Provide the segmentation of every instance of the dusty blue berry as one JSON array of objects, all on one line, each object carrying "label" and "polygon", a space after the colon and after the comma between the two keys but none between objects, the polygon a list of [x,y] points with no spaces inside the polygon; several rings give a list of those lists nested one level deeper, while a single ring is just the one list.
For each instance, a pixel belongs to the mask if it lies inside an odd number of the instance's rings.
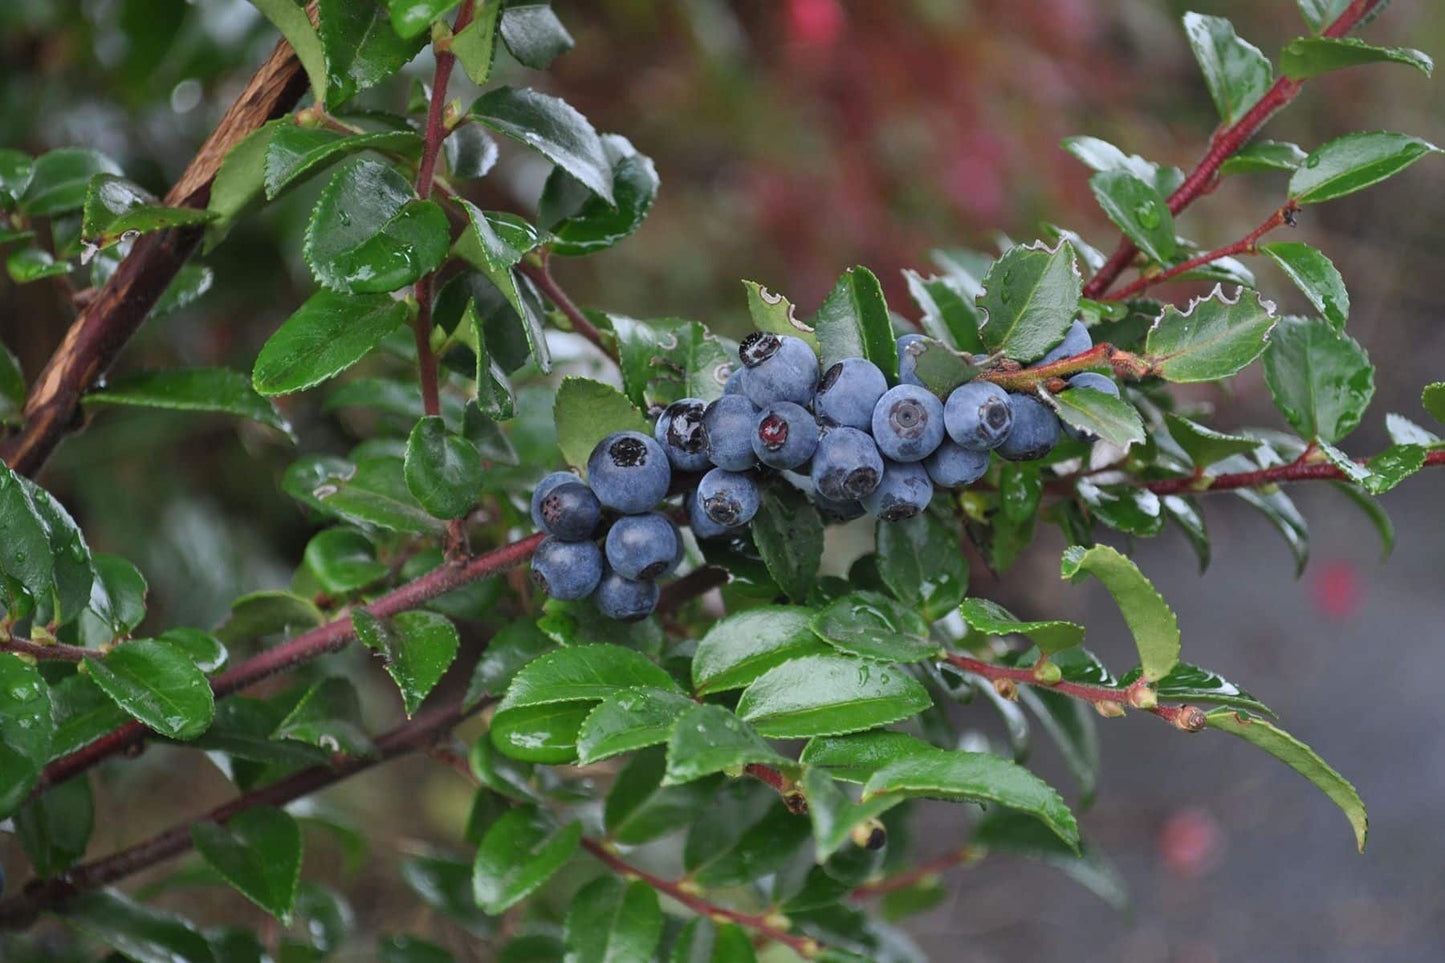
[{"label": "dusty blue berry", "polygon": [[697,498],[705,514],[716,524],[731,528],[751,521],[760,506],[760,494],[756,483],[748,475],[715,468],[701,478],[697,487]]},{"label": "dusty blue berry", "polygon": [[1009,400],[1013,416],[1011,431],[1003,442],[995,449],[1000,456],[1012,461],[1032,460],[1044,457],[1057,443],[1061,434],[1059,420],[1053,411],[1032,395],[1022,394],[1009,394]]},{"label": "dusty blue berry", "polygon": [[588,541],[568,542],[552,536],[544,539],[532,555],[531,566],[533,581],[547,594],[560,600],[573,601],[587,597],[596,589],[603,575],[602,554],[595,543]]},{"label": "dusty blue berry", "polygon": [[963,448],[951,439],[945,439],[938,449],[923,462],[924,467],[935,486],[947,489],[962,488],[978,480],[987,470],[990,460],[990,452]]},{"label": "dusty blue berry", "polygon": [[699,399],[688,398],[668,405],[659,417],[654,428],[654,437],[662,445],[673,468],[682,471],[694,472],[706,470],[710,464],[707,452],[707,438],[703,428],[703,420],[706,404]]},{"label": "dusty blue berry", "polygon": [[641,515],[624,516],[610,528],[605,541],[606,560],[613,570],[630,579],[653,579],[669,573],[681,558],[681,537],[674,523],[662,514],[655,512]]},{"label": "dusty blue berry", "polygon": [[923,335],[914,333],[904,335],[898,338],[896,344],[898,359],[898,383],[923,387],[923,383],[916,374],[917,362],[917,357],[907,350],[908,346],[925,340]]},{"label": "dusty blue berry", "polygon": [[539,512],[542,522],[541,529],[548,534],[569,541],[578,541],[590,538],[596,530],[601,518],[601,504],[591,489],[580,481],[576,480],[552,487],[541,501]]},{"label": "dusty blue berry", "polygon": [[886,458],[903,462],[920,461],[933,452],[943,440],[945,428],[944,409],[938,398],[926,389],[910,384],[903,384],[886,391],[875,407],[872,419],[872,434],[879,451]]},{"label": "dusty blue berry", "polygon": [[695,538],[702,540],[724,537],[734,532],[738,526],[721,525],[709,518],[697,496],[696,491],[687,491],[684,500],[684,507],[690,528]]},{"label": "dusty blue berry", "polygon": [[1085,352],[1093,346],[1092,337],[1087,327],[1080,320],[1074,320],[1067,330],[1062,341],[1036,362],[1034,366],[1044,365]]},{"label": "dusty blue berry", "polygon": [[631,580],[616,571],[609,571],[602,578],[596,589],[594,601],[599,611],[605,616],[616,621],[630,622],[644,619],[655,609],[660,593],[656,582],[650,579]]},{"label": "dusty blue berry", "polygon": [[581,482],[579,476],[569,471],[555,471],[547,475],[537,483],[533,491],[530,506],[531,517],[535,527],[539,530],[545,531],[545,523],[541,513],[542,502],[553,489],[564,484]]},{"label": "dusty blue berry", "polygon": [[806,406],[811,400],[818,382],[818,359],[812,348],[801,339],[764,332],[752,332],[740,343],[739,355],[746,369],[742,384],[745,393],[758,407],[766,407],[782,400]]},{"label": "dusty blue berry", "polygon": [[666,496],[671,480],[671,469],[664,448],[654,439],[635,431],[626,431],[609,435],[595,447],[588,461],[588,481],[602,505],[625,514],[635,514],[651,510]]},{"label": "dusty blue berry", "polygon": [[708,456],[713,465],[732,471],[742,471],[755,466],[756,460],[752,445],[752,437],[757,418],[758,410],[745,395],[725,395],[706,406],[703,425]]},{"label": "dusty blue berry", "polygon": [[817,424],[812,414],[799,405],[789,402],[778,402],[762,410],[758,417],[752,441],[755,457],[765,465],[780,470],[798,468],[811,458],[817,445],[819,433]]},{"label": "dusty blue berry", "polygon": [[811,476],[815,489],[822,498],[836,502],[856,501],[876,489],[883,470],[883,460],[872,437],[858,429],[843,427],[829,429],[822,434],[814,455]]},{"label": "dusty blue berry", "polygon": [[980,451],[988,451],[998,446],[1009,433],[1012,423],[1012,411],[1007,393],[1000,387],[989,382],[975,381],[959,386],[949,396],[944,408],[944,421],[949,436],[962,447]]},{"label": "dusty blue berry", "polygon": [[913,517],[926,509],[933,495],[933,485],[923,465],[916,462],[885,461],[885,467],[880,483],[876,489],[862,500],[869,513],[885,521],[900,521]]},{"label": "dusty blue berry", "polygon": [[861,358],[848,358],[831,366],[822,376],[813,401],[813,409],[819,419],[828,425],[850,427],[865,431],[870,431],[873,411],[878,401],[888,389],[886,377],[876,364]]}]

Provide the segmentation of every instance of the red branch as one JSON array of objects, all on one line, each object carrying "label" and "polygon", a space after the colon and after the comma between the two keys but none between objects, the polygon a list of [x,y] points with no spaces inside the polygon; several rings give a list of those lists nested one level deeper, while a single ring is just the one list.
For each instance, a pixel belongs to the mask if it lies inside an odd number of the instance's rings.
[{"label": "red branch", "polygon": [[11,637],[0,641],[0,651],[7,651],[27,655],[39,660],[78,662],[88,658],[99,658],[104,654],[100,651],[59,643],[38,643],[29,639]]},{"label": "red branch", "polygon": [[938,876],[950,869],[974,858],[974,853],[967,846],[941,855],[902,872],[856,887],[850,894],[850,899],[859,900],[881,895],[910,887],[927,879]]},{"label": "red branch", "polygon": [[518,265],[518,270],[529,278],[569,321],[574,331],[586,338],[613,361],[619,361],[616,348],[608,345],[600,332],[552,277],[547,261],[543,260],[540,264],[531,264],[525,261]]},{"label": "red branch", "polygon": [[[1191,493],[1201,491],[1216,491],[1258,487],[1276,483],[1309,480],[1347,480],[1345,473],[1329,461],[1311,462],[1296,462],[1259,470],[1214,476],[1182,477],[1144,483],[1143,487],[1157,494]],[[1445,465],[1445,448],[1427,451],[1424,466]]]},{"label": "red branch", "polygon": [[[1212,138],[1208,151],[1167,201],[1172,214],[1178,214],[1198,197],[1211,191],[1217,183],[1220,165],[1248,142],[1273,115],[1293,100],[1304,83],[1281,76],[1251,109],[1235,124],[1218,130]],[[1137,255],[1137,246],[1123,237],[1114,252],[1084,288],[1084,297],[1099,299]],[[1365,17],[1382,4],[1383,0],[1353,0],[1343,13],[1322,32],[1322,36],[1336,38],[1345,35]]]}]

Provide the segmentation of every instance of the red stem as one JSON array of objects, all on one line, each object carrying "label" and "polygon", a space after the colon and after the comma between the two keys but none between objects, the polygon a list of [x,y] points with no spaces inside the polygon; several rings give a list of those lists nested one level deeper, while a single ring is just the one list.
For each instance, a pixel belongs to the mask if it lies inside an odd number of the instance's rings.
[{"label": "red stem", "polygon": [[532,264],[525,261],[518,265],[518,270],[532,280],[536,285],[569,321],[574,331],[586,338],[613,361],[618,361],[617,351],[605,342],[601,333],[562,289],[551,275],[547,262],[543,260],[541,264]]},{"label": "red stem", "polygon": [[[1296,462],[1259,470],[1214,476],[1184,477],[1148,482],[1142,486],[1157,494],[1190,493],[1200,491],[1216,491],[1258,487],[1274,483],[1310,480],[1346,480],[1345,473],[1328,461],[1310,462]],[[1424,466],[1436,466],[1445,464],[1445,449],[1434,449],[1426,453]]]},{"label": "red stem", "polygon": [[[1219,169],[1223,162],[1243,147],[1274,114],[1293,100],[1304,83],[1281,76],[1251,109],[1237,122],[1216,132],[1205,155],[1167,201],[1171,213],[1177,214],[1200,196],[1211,191],[1217,182]],[[1126,238],[1122,238],[1114,252],[1084,288],[1084,297],[1096,299],[1103,295],[1134,258],[1138,248]],[[1384,0],[1353,0],[1343,13],[1322,32],[1322,36],[1334,38],[1344,36]]]},{"label": "red stem", "polygon": [[946,853],[892,876],[858,886],[850,894],[851,899],[860,900],[907,888],[916,884],[929,877],[934,877],[973,858],[974,854],[967,846],[957,850]]},{"label": "red stem", "polygon": [[61,643],[38,643],[33,640],[14,637],[0,641],[0,650],[29,655],[39,660],[79,662],[89,658],[99,658],[104,654],[100,651],[78,647]]}]

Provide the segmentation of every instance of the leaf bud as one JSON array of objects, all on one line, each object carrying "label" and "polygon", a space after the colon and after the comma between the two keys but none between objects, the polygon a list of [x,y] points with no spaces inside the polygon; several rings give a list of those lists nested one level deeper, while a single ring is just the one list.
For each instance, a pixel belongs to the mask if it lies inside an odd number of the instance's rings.
[{"label": "leaf bud", "polygon": [[1101,716],[1108,718],[1120,717],[1125,715],[1125,709],[1119,702],[1111,700],[1103,700],[1093,704],[1096,710]]}]

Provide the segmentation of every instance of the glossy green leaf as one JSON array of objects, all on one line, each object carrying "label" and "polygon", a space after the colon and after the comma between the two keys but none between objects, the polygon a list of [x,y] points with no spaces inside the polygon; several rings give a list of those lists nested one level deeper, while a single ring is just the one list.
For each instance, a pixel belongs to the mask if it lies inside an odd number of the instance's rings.
[{"label": "glossy green leaf", "polygon": [[25,805],[14,816],[15,835],[37,876],[43,879],[58,876],[85,855],[93,827],[94,805],[89,780],[83,775],[51,787]]},{"label": "glossy green leaf", "polygon": [[89,661],[84,665],[90,676],[122,709],[153,730],[170,738],[184,740],[196,737],[208,727],[214,714],[214,701],[211,688],[200,668],[178,648],[156,640],[134,639],[120,643],[103,658]]},{"label": "glossy green leaf", "polygon": [[550,355],[539,320],[535,322],[524,301],[517,275],[513,269],[525,255],[543,243],[544,238],[532,224],[514,214],[498,212],[485,212],[464,199],[458,199],[458,203],[468,216],[468,225],[454,246],[455,253],[479,269],[503,295],[512,308],[524,320],[523,329],[533,356],[544,371],[550,371]]},{"label": "glossy green leaf", "polygon": [[808,805],[808,811],[812,824],[817,862],[822,863],[849,843],[854,829],[903,801],[901,797],[880,796],[863,803],[854,803],[837,787],[833,778],[820,768],[810,768],[803,775],[802,786]]},{"label": "glossy green leaf", "polygon": [[930,751],[934,747],[919,738],[900,732],[879,730],[840,736],[822,736],[810,740],[798,760],[805,765],[824,768],[837,780],[862,784],[880,769],[905,757]]},{"label": "glossy green leaf", "polygon": [[306,231],[303,254],[316,280],[326,289],[349,294],[381,294],[405,287],[440,265],[450,246],[450,229],[444,213],[433,201],[417,200],[410,184],[388,165],[361,157],[342,168],[324,188],[313,211]]},{"label": "glossy green leaf", "polygon": [[328,85],[330,76],[321,38],[304,9],[292,0],[249,0],[281,33],[294,50],[310,82],[312,92],[318,104],[328,103]]},{"label": "glossy green leaf", "polygon": [[1332,23],[1350,6],[1351,0],[1295,0],[1302,15],[1313,32],[1319,33]]},{"label": "glossy green leaf", "polygon": [[548,653],[528,664],[514,678],[498,711],[516,707],[577,700],[599,700],[620,689],[649,686],[678,692],[678,688],[667,673],[641,653],[615,645],[597,644],[564,649]]},{"label": "glossy green leaf", "polygon": [[1421,400],[1422,405],[1427,412],[1438,421],[1445,422],[1445,382],[1435,382],[1424,387],[1422,391]]},{"label": "glossy green leaf", "polygon": [[662,783],[669,786],[688,783],[719,772],[737,775],[746,765],[754,763],[792,767],[792,762],[775,751],[753,727],[725,708],[714,705],[698,705],[678,718],[668,742],[666,772]]},{"label": "glossy green leaf", "polygon": [[11,251],[6,260],[6,267],[9,277],[17,284],[25,284],[53,277],[65,276],[72,269],[68,261],[56,261],[49,252],[37,247],[25,247]]},{"label": "glossy green leaf", "polygon": [[[25,497],[20,499],[13,491],[3,499],[9,504],[0,518],[8,523],[4,533],[14,541],[14,546],[5,546],[12,553],[0,566],[7,574],[19,573],[35,604],[33,619],[37,624],[58,625],[69,623],[84,615],[96,591],[95,562],[75,521],[55,497],[28,479],[5,470],[6,479],[16,482]],[[20,559],[15,553],[32,545],[31,518],[38,520],[46,541],[46,551],[31,561]],[[28,502],[30,512],[23,512],[24,502]],[[40,572],[46,569],[49,573],[41,579]]]},{"label": "glossy green leaf", "polygon": [[294,908],[295,915],[303,927],[311,947],[320,953],[327,954],[334,952],[348,939],[354,930],[355,918],[350,905],[340,893],[329,887],[309,881],[303,881],[298,890]]},{"label": "glossy green leaf", "polygon": [[1060,419],[1067,424],[1096,436],[1104,441],[1126,450],[1130,445],[1144,442],[1146,438],[1142,421],[1136,409],[1129,402],[1102,391],[1089,388],[1070,388],[1051,396],[1052,403]]},{"label": "glossy green leaf", "polygon": [[54,726],[49,688],[36,668],[12,653],[0,653],[0,817],[10,814],[20,807],[36,784],[43,766],[49,761]]},{"label": "glossy green leaf", "polygon": [[1354,787],[1320,758],[1314,750],[1266,720],[1229,708],[1211,711],[1206,717],[1208,724],[1242,738],[1273,755],[1311,781],[1344,812],[1352,827],[1359,850],[1363,853],[1368,829],[1368,820],[1363,803]]},{"label": "glossy green leaf", "polygon": [[815,351],[819,350],[817,335],[812,327],[797,318],[795,306],[784,295],[771,292],[756,281],[742,280],[746,293],[748,310],[754,327],[762,331],[799,338],[807,342]]},{"label": "glossy green leaf", "polygon": [[92,177],[88,184],[83,210],[81,237],[96,248],[106,248],[126,239],[172,227],[202,224],[217,216],[208,211],[191,208],[162,206],[152,195],[133,183],[115,174],[101,173]]},{"label": "glossy green leaf", "polygon": [[1283,47],[1280,54],[1281,72],[1291,80],[1300,81],[1331,71],[1364,64],[1383,62],[1395,62],[1414,67],[1428,77],[1433,73],[1434,63],[1428,55],[1416,49],[1401,47],[1380,47],[1355,38],[1343,37],[1311,37],[1295,39]]},{"label": "glossy green leaf", "polygon": [[509,51],[516,60],[525,66],[538,70],[546,69],[552,60],[574,47],[573,39],[547,2],[508,5],[502,11],[498,30]]},{"label": "glossy green leaf", "polygon": [[1370,474],[1363,485],[1370,493],[1378,495],[1388,491],[1423,467],[1426,462],[1427,452],[1424,447],[1415,444],[1393,445],[1371,458],[1365,465]]},{"label": "glossy green leaf", "polygon": [[1146,537],[1152,537],[1162,531],[1164,524],[1161,501],[1155,493],[1128,483],[1102,487],[1086,479],[1079,479],[1074,486],[1080,503],[1087,511],[1089,515],[1116,530]]},{"label": "glossy green leaf", "polygon": [[693,703],[688,697],[675,691],[653,688],[637,688],[617,691],[604,698],[589,714],[578,733],[577,744],[579,763],[586,765],[627,752],[666,742],[678,717],[691,708]]},{"label": "glossy green leaf", "polygon": [[176,627],[167,630],[159,635],[155,640],[180,649],[204,674],[211,675],[223,668],[228,660],[228,654],[223,644],[212,634],[193,627]]},{"label": "glossy green leaf", "polygon": [[399,37],[410,38],[427,31],[431,23],[443,17],[459,4],[460,0],[386,0],[393,28]]},{"label": "glossy green leaf", "polygon": [[380,619],[359,608],[352,613],[353,623],[360,642],[382,655],[387,670],[400,690],[407,716],[411,717],[454,661],[460,644],[456,627],[443,615],[422,610],[401,612],[388,619]]},{"label": "glossy green leaf", "polygon": [[1126,171],[1112,170],[1094,174],[1089,181],[1090,187],[1102,209],[1121,230],[1151,261],[1167,264],[1174,255],[1176,246],[1173,217],[1164,197],[1153,185]]},{"label": "glossy green leaf", "polygon": [[471,884],[472,867],[459,859],[422,855],[405,859],[400,866],[401,876],[409,889],[428,906],[436,910],[474,936],[483,937],[491,935],[492,923],[474,902]]},{"label": "glossy green leaf", "polygon": [[1217,286],[1208,297],[1193,300],[1184,312],[1169,304],[1149,329],[1144,351],[1160,376],[1176,383],[1215,381],[1232,376],[1245,367],[1261,354],[1275,321],[1270,305],[1253,292],[1237,291],[1233,301]]},{"label": "glossy green leaf", "polygon": [[610,386],[584,378],[569,377],[564,379],[556,395],[553,411],[558,437],[557,444],[565,461],[574,467],[584,468],[593,450],[604,438],[613,433],[627,430],[638,431],[651,437],[651,428],[645,416],[622,394]]},{"label": "glossy green leaf", "polygon": [[406,156],[419,155],[422,144],[421,136],[412,131],[386,130],[361,134],[350,134],[323,127],[304,127],[294,124],[284,124],[276,128],[264,147],[264,180],[266,196],[271,199],[335,161],[365,149],[396,153]]},{"label": "glossy green leaf", "polygon": [[210,963],[214,958],[210,944],[189,922],[179,916],[142,905],[116,890],[107,888],[81,894],[67,904],[63,918],[88,936],[110,947],[127,959],[139,963]]},{"label": "glossy green leaf", "polygon": [[607,202],[615,206],[611,168],[599,137],[585,117],[561,99],[526,88],[502,86],[486,92],[472,105],[472,118],[489,128],[541,153]]},{"label": "glossy green leaf", "polygon": [[[1182,661],[1154,685],[1160,700],[1168,702],[1216,704],[1246,709],[1255,713],[1272,716],[1276,715],[1268,706],[1248,692],[1216,673]],[[1139,678],[1140,670],[1136,667],[1123,675],[1118,682],[1119,687],[1127,688]]]},{"label": "glossy green leaf", "polygon": [[1137,155],[1128,155],[1111,143],[1092,136],[1078,135],[1064,138],[1061,147],[1086,166],[1097,172],[1121,172],[1131,175],[1164,196],[1171,194],[1182,182],[1184,174],[1179,168],[1159,165]]},{"label": "glossy green leaf", "polygon": [[1441,437],[1399,414],[1391,412],[1386,414],[1386,428],[1392,442],[1396,444],[1414,444],[1430,447],[1441,445]]},{"label": "glossy green leaf", "polygon": [[974,301],[974,295],[955,279],[947,276],[926,276],[907,268],[904,273],[910,294],[921,310],[923,330],[931,337],[956,350],[977,353],[984,351],[978,330],[981,315]]},{"label": "glossy green leaf", "polygon": [[1019,620],[996,602],[980,598],[967,598],[960,604],[960,612],[965,622],[976,631],[993,636],[1022,635],[1030,639],[1044,654],[1050,655],[1083,643],[1085,634],[1084,627],[1072,622],[1057,620],[1027,622]]},{"label": "glossy green leaf", "polygon": [[761,735],[778,738],[802,738],[819,735],[836,735],[878,727],[915,715],[932,704],[927,693],[919,683],[898,668],[840,655],[814,655],[795,658],[766,672],[746,688],[738,704],[738,715],[754,726]]},{"label": "glossy green leaf", "polygon": [[970,358],[955,351],[942,342],[926,337],[913,340],[903,350],[914,359],[915,374],[924,386],[942,399],[946,399],[955,388],[974,379],[981,370]]},{"label": "glossy green leaf", "polygon": [[360,92],[388,79],[415,56],[427,38],[416,36],[402,37],[392,27],[387,9],[380,0],[319,0],[318,21],[320,39],[329,83],[324,97],[317,96],[328,108],[334,109]]},{"label": "glossy green leaf", "polygon": [[478,10],[475,18],[451,38],[451,49],[469,78],[480,87],[486,85],[494,65],[498,38],[498,24],[503,7],[502,3],[485,3]]},{"label": "glossy green leaf", "polygon": [[389,572],[389,566],[377,560],[374,545],[363,535],[351,528],[331,528],[314,535],[307,545],[304,554],[305,564],[325,592],[336,594],[346,594],[374,584]]},{"label": "glossy green leaf", "polygon": [[483,478],[483,471],[480,453],[472,443],[461,436],[449,432],[440,416],[428,416],[419,420],[409,436],[404,467],[406,483],[413,496],[434,517],[446,519],[462,518],[476,504]]},{"label": "glossy green leaf", "polygon": [[1238,37],[1232,24],[1225,18],[1191,13],[1184,14],[1183,20],[1185,32],[1222,121],[1227,125],[1236,123],[1257,103],[1273,82],[1273,69],[1268,59],[1258,48]]},{"label": "glossy green leaf", "polygon": [[376,749],[367,735],[362,721],[360,703],[354,686],[342,676],[324,678],[310,686],[276,727],[272,735],[277,739],[292,739],[322,748],[329,753],[343,753],[356,756],[371,756]]},{"label": "glossy green leaf", "polygon": [[[609,248],[636,231],[646,218],[659,191],[659,180],[653,160],[639,152],[626,138],[615,134],[603,134],[600,139],[610,166],[616,205],[612,206],[589,190],[561,167],[555,168],[545,184],[540,204],[539,222],[553,235],[548,247],[553,253],[566,256],[581,256]],[[526,8],[507,8],[503,15],[503,29],[513,11]]]},{"label": "glossy green leaf", "polygon": [[202,820],[191,826],[192,842],[203,859],[243,895],[283,922],[289,922],[299,882],[302,857],[302,841],[300,829],[295,820],[282,810],[267,805],[241,811],[222,824]]},{"label": "glossy green leaf", "polygon": [[1110,546],[1097,545],[1088,549],[1074,545],[1064,552],[1061,568],[1064,579],[1075,581],[1090,573],[1101,582],[1114,598],[1134,638],[1147,681],[1156,682],[1168,674],[1179,661],[1180,635],[1175,614],[1133,562]]},{"label": "glossy green leaf", "polygon": [[876,276],[865,267],[859,266],[846,270],[822,304],[812,324],[819,344],[821,367],[825,370],[833,364],[851,357],[865,358],[878,366],[892,382],[897,373],[897,355],[891,320],[882,288]]},{"label": "glossy green leaf", "polygon": [[1374,370],[1364,349],[1349,336],[1339,333],[1323,318],[1282,318],[1272,336],[1264,360],[1265,377],[1276,406],[1293,427],[1304,437],[1334,443],[1344,437],[1358,425],[1374,393]]},{"label": "glossy green leaf", "polygon": [[1329,142],[1312,152],[1290,178],[1289,196],[1301,205],[1327,201],[1359,191],[1389,178],[1428,154],[1438,153],[1440,149],[1417,137],[1391,132],[1378,131],[1349,134]]},{"label": "glossy green leaf", "polygon": [[796,606],[765,606],[739,612],[714,623],[698,643],[691,664],[692,679],[695,691],[700,695],[743,688],[768,670],[794,657],[826,651],[810,628],[811,610]]},{"label": "glossy green leaf", "polygon": [[757,963],[757,957],[747,931],[732,923],[718,923],[706,917],[699,917],[691,920],[684,926],[674,942],[668,963]]},{"label": "glossy green leaf", "polygon": [[1321,315],[1330,322],[1337,332],[1343,331],[1349,312],[1349,296],[1342,277],[1331,261],[1315,248],[1301,242],[1279,242],[1260,246],[1259,250],[1275,261]]},{"label": "glossy green leaf", "polygon": [[1055,868],[1121,912],[1129,906],[1127,885],[1117,871],[1103,858],[1082,844],[1077,852],[1062,843],[1036,820],[1022,813],[1005,809],[993,809],[976,826],[969,844],[971,849],[986,853],[1018,856]]},{"label": "glossy green leaf", "polygon": [[124,405],[187,411],[212,411],[244,417],[272,427],[294,437],[289,424],[270,402],[258,394],[244,374],[221,368],[198,368],[138,373],[111,381],[84,396],[86,405]]},{"label": "glossy green leaf", "polygon": [[[264,777],[265,771],[274,767],[291,769],[328,764],[331,755],[316,746],[289,739],[273,739],[272,734],[290,709],[296,694],[293,690],[268,701],[234,696],[218,702],[216,715],[210,728],[191,745],[208,753],[224,754],[224,768],[239,787],[255,774]],[[245,763],[260,764],[248,768]]]},{"label": "glossy green leaf", "polygon": [[1173,413],[1165,413],[1165,423],[1171,436],[1185,452],[1196,466],[1206,467],[1231,456],[1248,453],[1259,446],[1259,440],[1243,436],[1223,433]]},{"label": "glossy green leaf", "polygon": [[240,597],[234,602],[227,617],[215,631],[218,638],[226,645],[233,646],[266,636],[298,629],[307,629],[324,623],[326,617],[311,601],[288,592],[259,592]]},{"label": "glossy green leaf", "polygon": [[[49,759],[54,759],[71,753],[88,745],[125,722],[128,716],[86,675],[74,674],[52,686],[50,692],[53,733],[50,743]],[[8,779],[0,780],[0,785],[17,784]],[[0,813],[7,808],[0,804]]]},{"label": "glossy green leaf", "polygon": [[517,620],[507,624],[495,635],[479,658],[468,688],[466,702],[470,706],[486,696],[500,697],[520,669],[553,647],[554,643],[529,620]]},{"label": "glossy green leaf", "polygon": [[115,163],[100,152],[84,148],[60,148],[41,155],[34,160],[24,191],[20,196],[18,206],[22,212],[32,217],[51,216],[83,208],[90,179],[97,174],[119,175],[121,171]]},{"label": "glossy green leaf", "polygon": [[235,220],[262,193],[265,177],[266,156],[269,142],[278,130],[290,122],[285,120],[272,120],[251,132],[225,155],[212,182],[207,208],[215,217],[207,226],[201,253],[208,254],[224,240]]},{"label": "glossy green leaf", "polygon": [[607,796],[604,812],[604,824],[609,838],[624,845],[637,845],[667,835],[693,823],[715,794],[720,777],[693,780],[677,785],[664,784],[667,763],[665,750],[659,748],[641,751],[632,756],[617,777]]},{"label": "glossy green leaf", "polygon": [[484,321],[477,312],[475,302],[469,300],[460,324],[472,332],[473,342],[472,347],[476,357],[476,382],[478,410],[488,418],[501,421],[511,419],[516,414],[516,400],[515,393],[502,367],[488,349]]},{"label": "glossy green leaf", "polygon": [[559,828],[547,815],[527,805],[514,809],[504,815],[489,829],[478,848],[473,868],[473,891],[477,903],[486,913],[499,914],[529,895],[567,862],[578,847],[584,827],[576,821]]},{"label": "glossy green leaf", "polygon": [[790,810],[781,799],[770,800],[758,818],[740,820],[732,827],[718,831],[707,825],[707,816],[703,817],[702,828],[694,827],[683,852],[684,866],[701,886],[718,888],[747,885],[763,877],[784,871],[793,861],[794,853],[809,857],[804,851],[810,835],[809,822]]},{"label": "glossy green leaf", "polygon": [[252,378],[256,390],[263,395],[279,395],[300,391],[325,381],[359,361],[407,318],[407,306],[383,294],[351,295],[319,290],[302,304],[268,340],[259,353]]},{"label": "glossy green leaf", "polygon": [[1166,518],[1178,525],[1198,557],[1201,575],[1207,568],[1211,559],[1211,550],[1203,513],[1194,499],[1179,495],[1167,495],[1159,499]]},{"label": "glossy green leaf", "polygon": [[42,517],[23,477],[0,465],[0,530],[5,534],[5,544],[0,550],[0,572],[17,583],[33,601],[47,597],[53,584],[54,560],[50,544],[49,529]]},{"label": "glossy green leaf", "polygon": [[931,749],[907,755],[881,768],[869,778],[864,791],[865,800],[884,794],[997,804],[1025,813],[1041,821],[1076,852],[1080,837],[1075,819],[1058,793],[1046,783],[1019,765],[988,753]]},{"label": "glossy green leaf", "polygon": [[[888,662],[917,662],[939,657],[942,651],[938,643],[930,639],[928,622],[914,610],[878,592],[860,591],[839,597],[813,616],[811,626],[816,635],[839,651],[866,659]],[[831,656],[816,656],[827,660]]]},{"label": "glossy green leaf", "polygon": [[661,938],[663,917],[657,894],[647,883],[640,880],[627,881],[607,875],[598,878],[582,889],[572,900],[565,920],[564,941],[568,960],[577,963],[616,963],[650,960]]},{"label": "glossy green leaf", "polygon": [[1306,158],[1307,154],[1294,143],[1269,141],[1257,141],[1240,149],[1223,162],[1220,167],[1220,173],[1224,176],[1239,173],[1278,171],[1291,172],[1297,169]]},{"label": "glossy green leaf", "polygon": [[789,485],[775,484],[763,487],[760,506],[751,524],[753,539],[771,577],[794,602],[801,603],[806,600],[816,579],[823,550],[823,525],[814,505],[806,495]]},{"label": "glossy green leaf", "polygon": [[312,492],[325,510],[357,523],[398,531],[422,534],[439,532],[443,526],[414,499],[405,481],[403,459],[394,457],[377,457],[360,460],[354,466],[348,465],[338,473],[323,476]]},{"label": "glossy green leaf", "polygon": [[616,335],[620,358],[619,362],[625,394],[639,408],[651,404],[665,405],[688,397],[710,402],[721,396],[728,377],[738,363],[735,344],[718,337],[699,322],[673,318],[641,320],[610,314],[607,319]]},{"label": "glossy green leaf", "polygon": [[11,209],[23,194],[33,172],[33,160],[29,155],[22,151],[12,149],[0,148],[0,207]]},{"label": "glossy green leaf", "polygon": [[992,265],[983,281],[984,291],[978,302],[987,315],[980,330],[983,341],[988,350],[1021,362],[1034,361],[1061,340],[1077,312],[1083,283],[1072,247],[1062,240],[1053,249],[1040,244],[1015,246]]},{"label": "glossy green leaf", "polygon": [[935,621],[957,606],[967,592],[969,569],[958,535],[932,514],[925,512],[911,519],[897,522],[880,522],[876,528],[877,564],[880,577],[896,598],[917,609],[927,622]]}]

